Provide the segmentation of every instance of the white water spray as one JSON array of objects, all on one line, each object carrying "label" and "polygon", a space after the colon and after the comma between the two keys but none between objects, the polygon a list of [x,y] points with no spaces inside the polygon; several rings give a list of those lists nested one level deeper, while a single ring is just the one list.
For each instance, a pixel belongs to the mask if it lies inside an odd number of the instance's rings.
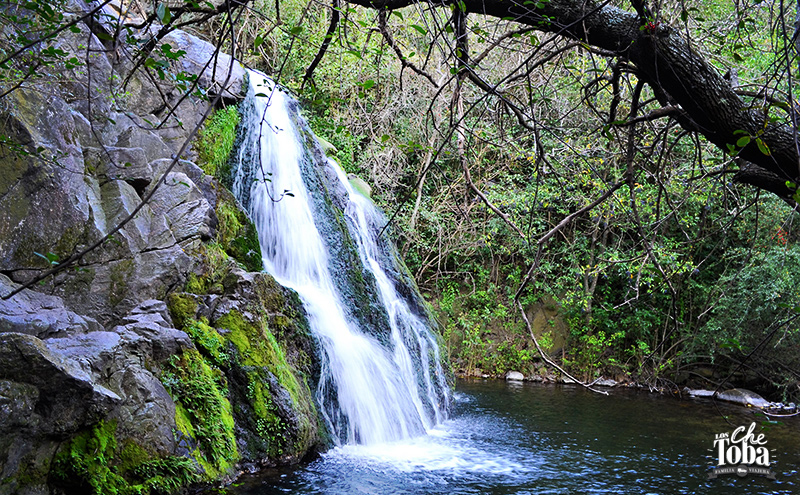
[{"label": "white water spray", "polygon": [[[354,191],[341,168],[331,160],[314,161],[305,141],[311,135],[296,110],[296,104],[265,76],[251,71],[249,75],[251,83],[243,115],[243,127],[246,131],[240,149],[233,189],[236,196],[249,210],[258,231],[265,268],[279,283],[298,292],[308,314],[309,324],[322,347],[322,371],[317,395],[328,426],[336,440],[342,443],[374,444],[398,440],[421,434],[443,420],[449,398],[437,344],[424,319],[407,299],[399,294],[397,270],[387,265],[394,252],[388,252],[378,234],[385,221],[371,201]],[[337,220],[326,216],[323,181],[324,167],[330,167],[330,181],[337,181],[347,194],[344,215],[349,238],[357,251],[361,267],[336,263],[344,247],[333,243],[337,237],[325,234]],[[364,301],[343,290],[344,271],[354,270],[373,278],[378,300]],[[390,331],[384,332],[363,328],[355,314],[381,321]]]}]

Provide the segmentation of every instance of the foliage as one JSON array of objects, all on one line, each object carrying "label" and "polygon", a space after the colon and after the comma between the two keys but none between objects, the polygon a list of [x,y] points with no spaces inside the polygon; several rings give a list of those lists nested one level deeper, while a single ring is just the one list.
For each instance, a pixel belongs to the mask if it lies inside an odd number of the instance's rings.
[{"label": "foliage", "polygon": [[57,484],[70,487],[83,493],[98,495],[163,495],[175,493],[190,484],[199,481],[197,467],[190,459],[183,457],[154,457],[146,452],[143,448],[129,441],[122,449],[118,448],[116,433],[116,422],[101,421],[89,430],[74,437],[62,447],[54,460],[54,466],[51,474]]},{"label": "foliage", "polygon": [[[528,311],[552,305],[540,334],[550,352],[561,350],[566,364],[587,378],[625,372],[653,382],[688,369],[721,351],[722,325],[752,336],[791,313],[791,308],[776,312],[773,304],[722,310],[734,301],[760,301],[771,288],[761,283],[750,298],[730,298],[739,283],[756,284],[741,266],[757,267],[758,253],[782,240],[773,234],[782,231],[787,245],[796,242],[790,228],[797,221],[773,198],[763,198],[728,181],[732,157],[666,120],[648,120],[634,127],[621,126],[631,113],[632,94],[640,90],[638,116],[659,108],[655,93],[613,60],[590,51],[565,51],[566,41],[555,38],[545,42],[536,31],[506,38],[502,50],[489,51],[475,72],[504,93],[491,95],[451,79],[438,89],[393,57],[385,39],[369,29],[374,21],[362,10],[350,10],[337,28],[327,54],[314,73],[313,84],[301,80],[320,43],[327,9],[289,2],[281,12],[289,26],[303,26],[299,34],[262,25],[264,67],[299,92],[309,106],[312,127],[338,148],[336,156],[346,170],[370,178],[375,202],[393,212],[394,230],[406,261],[422,289],[438,309],[446,345],[457,369],[498,373],[522,367],[531,372],[538,358],[531,350],[528,333],[516,310],[515,293],[536,256],[535,240],[619,182],[623,183],[605,202],[579,216],[544,246],[531,281],[518,297]],[[684,30],[708,45],[713,63],[734,68],[740,85],[777,83],[787,92],[786,78],[775,77],[787,40],[756,7],[735,9],[723,2],[660,5],[664,19],[680,19]],[[449,18],[434,11],[400,9],[388,16],[387,27],[407,60],[433,75],[451,73],[454,50],[436,39],[448,37]],[[514,23],[469,16],[470,55],[495,47],[492,34],[521,28]],[[469,164],[474,185],[526,235],[522,238],[464,183],[461,157]],[[522,126],[505,101],[524,102],[535,130]],[[754,318],[752,325],[728,321],[724,314]],[[557,57],[557,66],[538,66],[537,58]],[[533,53],[522,66],[508,53]],[[775,119],[778,106],[764,109]],[[452,103],[460,96],[465,110]]]},{"label": "foliage", "polygon": [[221,370],[208,364],[195,349],[185,350],[180,356],[173,356],[162,371],[161,379],[171,396],[186,412],[200,446],[200,454],[209,463],[203,467],[211,466],[214,471],[205,473],[211,478],[229,471],[238,457],[235,439],[234,425],[230,403],[227,397],[227,385],[225,377]]},{"label": "foliage", "polygon": [[203,318],[199,320],[190,320],[185,323],[183,328],[198,348],[211,360],[213,364],[219,367],[227,366],[229,359],[226,350],[225,341],[221,335],[212,327],[208,325],[207,319]]},{"label": "foliage", "polygon": [[206,174],[225,180],[230,174],[228,160],[235,143],[236,135],[236,129],[240,121],[240,116],[236,106],[228,106],[217,110],[209,117],[194,143],[194,147],[198,154],[199,159],[198,163]]}]

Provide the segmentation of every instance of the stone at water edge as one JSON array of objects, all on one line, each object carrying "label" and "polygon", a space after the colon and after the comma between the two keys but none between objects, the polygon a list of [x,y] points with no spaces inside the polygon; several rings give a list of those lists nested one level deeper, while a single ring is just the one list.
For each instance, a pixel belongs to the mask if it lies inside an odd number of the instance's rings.
[{"label": "stone at water edge", "polygon": [[525,376],[521,373],[517,371],[510,371],[506,374],[505,379],[509,381],[523,381]]},{"label": "stone at water edge", "polygon": [[746,389],[734,388],[718,393],[716,397],[720,400],[739,404],[748,407],[753,407],[761,409],[772,407],[772,403],[755,393]]},{"label": "stone at water edge", "polygon": [[687,394],[691,397],[702,398],[710,398],[714,395],[714,391],[710,390],[700,389],[690,389],[686,386],[682,391]]},{"label": "stone at water edge", "polygon": [[615,387],[618,383],[618,382],[612,379],[598,379],[594,384],[594,385],[604,387]]}]

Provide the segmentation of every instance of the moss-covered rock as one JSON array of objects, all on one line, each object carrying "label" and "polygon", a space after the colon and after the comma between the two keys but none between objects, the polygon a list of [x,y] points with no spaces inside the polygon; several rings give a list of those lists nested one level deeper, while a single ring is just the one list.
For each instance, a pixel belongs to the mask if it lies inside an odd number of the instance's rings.
[{"label": "moss-covered rock", "polygon": [[227,254],[239,262],[249,271],[262,271],[263,264],[257,229],[248,216],[238,205],[235,199],[229,191],[223,190],[219,195],[216,211],[219,222],[217,241],[223,248]]},{"label": "moss-covered rock", "polygon": [[80,493],[95,495],[142,495],[175,493],[182,488],[200,479],[198,466],[187,457],[173,456],[158,457],[129,438],[119,443],[117,436],[117,422],[100,421],[97,425],[77,435],[62,445],[54,459],[50,475],[50,480],[52,484],[69,493]]},{"label": "moss-covered rock", "polygon": [[[224,291],[220,294],[202,297],[193,294],[179,293],[170,296],[170,307],[175,323],[188,333],[199,352],[188,362],[185,354],[161,375],[168,389],[178,391],[192,388],[181,381],[188,376],[177,373],[177,369],[187,369],[187,365],[200,369],[204,366],[218,374],[217,382],[226,384],[224,390],[218,387],[220,393],[225,393],[231,405],[240,462],[261,465],[285,464],[300,461],[308,452],[320,448],[326,437],[312,391],[319,379],[317,348],[309,332],[300,300],[294,293],[282,287],[269,274],[246,272],[233,267],[223,281]],[[219,470],[205,452],[221,442],[220,436],[209,437],[208,432],[198,425],[199,420],[183,399],[176,395],[176,423],[181,434],[198,445],[193,455],[206,470]]]},{"label": "moss-covered rock", "polygon": [[227,380],[224,373],[218,368],[212,365],[196,350],[190,349],[172,358],[162,372],[162,382],[181,409],[176,415],[176,424],[183,434],[197,441],[198,447],[191,455],[203,467],[206,479],[212,480],[232,473],[233,467],[240,457],[237,450],[231,406],[228,396]]}]

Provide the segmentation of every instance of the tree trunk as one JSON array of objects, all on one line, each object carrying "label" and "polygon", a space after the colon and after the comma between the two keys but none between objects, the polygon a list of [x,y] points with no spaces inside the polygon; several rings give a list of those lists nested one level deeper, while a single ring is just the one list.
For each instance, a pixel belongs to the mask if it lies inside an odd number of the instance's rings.
[{"label": "tree trunk", "polygon": [[[797,135],[790,124],[769,122],[764,111],[750,106],[739,97],[730,83],[702,55],[685,36],[685,32],[664,22],[647,22],[635,13],[592,1],[572,0],[543,0],[539,9],[531,2],[500,0],[443,0],[445,5],[458,5],[468,13],[511,19],[539,30],[563,35],[615,53],[635,65],[636,75],[650,85],[663,106],[670,105],[679,109],[676,119],[684,129],[698,132],[724,151],[734,150],[746,163],[733,179],[774,193],[783,198],[791,198],[794,192],[786,182],[800,183]],[[395,9],[414,4],[413,0],[348,0],[354,4],[376,9]],[[751,138],[744,147],[736,147],[736,143],[746,136]]]}]

